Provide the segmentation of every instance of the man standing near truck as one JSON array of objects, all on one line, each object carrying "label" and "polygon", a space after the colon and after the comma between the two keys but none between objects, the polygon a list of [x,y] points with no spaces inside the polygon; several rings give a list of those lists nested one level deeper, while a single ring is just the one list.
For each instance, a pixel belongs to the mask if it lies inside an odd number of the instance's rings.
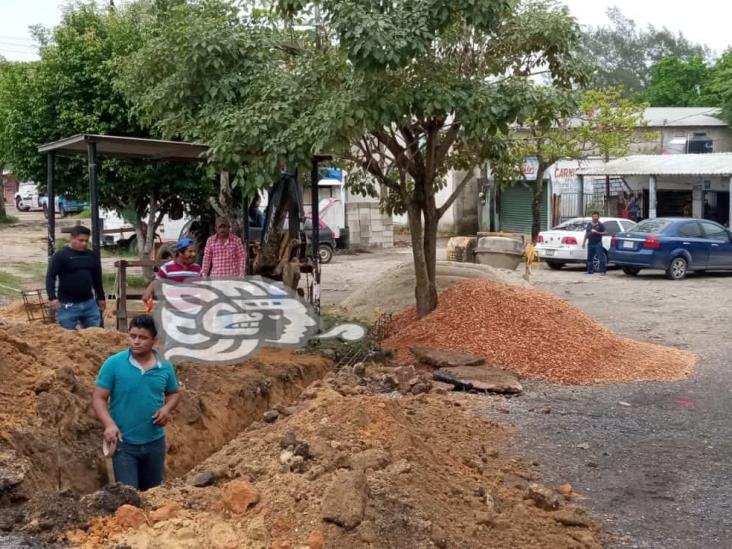
[{"label": "man standing near truck", "polygon": [[[95,253],[88,249],[91,231],[85,226],[76,226],[71,229],[69,244],[54,254],[49,261],[46,279],[46,288],[51,307],[55,312],[58,323],[65,329],[76,329],[77,324],[84,328],[101,326],[101,314],[105,309],[106,302],[102,282],[101,265]],[[58,278],[58,288],[55,286]]]},{"label": "man standing near truck", "polygon": [[140,315],[132,319],[129,329],[129,348],[111,356],[104,362],[98,374],[92,398],[92,407],[104,427],[104,441],[112,456],[115,480],[143,491],[158,486],[163,480],[166,449],[164,426],[168,423],[180,399],[179,388],[174,367],[153,349],[157,341],[157,329],[153,318],[149,315]]},{"label": "man standing near truck", "polygon": [[594,266],[595,257],[597,257],[599,266],[598,269],[599,274],[606,275],[606,265],[605,252],[603,246],[602,239],[607,233],[604,224],[600,222],[600,213],[596,211],[592,213],[591,222],[587,225],[583,242],[583,247],[587,246],[588,251],[587,258],[587,267],[586,274],[594,274]]},{"label": "man standing near truck", "polygon": [[176,244],[175,257],[159,267],[156,278],[149,285],[143,295],[143,301],[147,303],[154,298],[154,288],[156,280],[177,282],[180,283],[200,278],[201,274],[201,266],[195,262],[197,251],[195,243],[191,238],[180,238]]},{"label": "man standing near truck", "polygon": [[217,218],[216,223],[216,233],[206,241],[202,264],[202,276],[210,278],[242,278],[245,274],[246,253],[240,237],[230,233],[230,224],[225,218]]}]

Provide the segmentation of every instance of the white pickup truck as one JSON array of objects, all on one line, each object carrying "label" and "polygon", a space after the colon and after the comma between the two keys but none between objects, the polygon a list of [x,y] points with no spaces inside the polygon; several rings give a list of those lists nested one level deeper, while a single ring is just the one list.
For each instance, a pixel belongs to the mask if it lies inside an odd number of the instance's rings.
[{"label": "white pickup truck", "polygon": [[[135,250],[137,249],[137,238],[132,225],[125,220],[115,210],[101,210],[100,215],[103,230],[102,239],[103,246],[117,246]],[[178,238],[184,225],[191,219],[186,215],[179,219],[174,220],[167,216],[164,216],[160,226],[156,229],[156,239],[160,239],[163,242],[175,242]]]}]

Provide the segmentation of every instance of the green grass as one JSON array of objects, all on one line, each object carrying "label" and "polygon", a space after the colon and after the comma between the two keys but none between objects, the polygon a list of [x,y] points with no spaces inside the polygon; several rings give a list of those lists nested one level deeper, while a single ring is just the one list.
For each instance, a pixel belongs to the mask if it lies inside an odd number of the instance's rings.
[{"label": "green grass", "polygon": [[13,288],[17,289],[21,289],[22,283],[22,279],[16,275],[4,271],[0,271],[0,296],[7,297],[20,297],[20,293],[13,291]]},{"label": "green grass", "polygon": [[[370,344],[369,335],[373,326],[361,321],[355,321],[367,329],[367,334],[363,339],[353,342],[344,342],[337,338],[322,339],[313,339],[308,342],[308,349],[321,352],[328,351],[334,358],[337,361],[344,357],[352,355],[354,353],[362,353],[368,350]],[[321,325],[322,333],[325,333],[338,324],[352,322],[354,321],[344,317],[324,310],[321,314]]]},{"label": "green grass", "polygon": [[8,224],[7,225],[13,224],[18,222],[20,220],[16,217],[11,215],[0,216],[0,225]]},{"label": "green grass", "polygon": [[35,282],[42,282],[45,278],[47,270],[47,263],[44,261],[35,261],[33,262],[17,262],[8,264],[16,271],[21,272]]},{"label": "green grass", "polygon": [[[146,288],[144,277],[140,275],[130,275],[128,274],[126,278],[128,288],[142,289]],[[114,288],[116,273],[112,272],[103,273],[103,285],[105,289],[105,292],[111,292]]]},{"label": "green grass", "polygon": [[116,247],[106,247],[102,248],[102,257],[113,258],[131,258],[138,259],[139,257],[136,251],[125,248],[121,248],[114,246]]},{"label": "green grass", "polygon": [[70,216],[68,216],[72,219],[91,219],[91,213],[90,209],[85,209],[78,213]]}]

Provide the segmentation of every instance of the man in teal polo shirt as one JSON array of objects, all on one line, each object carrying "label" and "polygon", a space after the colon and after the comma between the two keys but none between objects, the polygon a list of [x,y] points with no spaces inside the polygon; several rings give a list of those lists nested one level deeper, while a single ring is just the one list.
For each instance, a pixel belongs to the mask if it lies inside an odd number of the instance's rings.
[{"label": "man in teal polo shirt", "polygon": [[129,329],[130,348],[108,358],[102,366],[97,377],[92,402],[94,410],[104,426],[104,439],[111,448],[117,448],[112,458],[116,481],[144,490],[160,485],[163,479],[166,447],[164,427],[168,422],[179,400],[178,384],[173,366],[153,349],[158,335],[154,320],[150,315],[139,315],[132,320]]}]

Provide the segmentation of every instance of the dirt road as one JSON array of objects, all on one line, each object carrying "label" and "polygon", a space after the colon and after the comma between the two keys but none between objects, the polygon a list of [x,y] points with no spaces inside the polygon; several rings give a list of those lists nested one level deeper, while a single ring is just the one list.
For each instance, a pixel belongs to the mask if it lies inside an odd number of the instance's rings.
[{"label": "dirt road", "polygon": [[[19,219],[19,223],[12,226],[0,227],[0,236],[3,264],[0,268],[0,272],[5,272],[17,279],[15,283],[19,286],[30,288],[38,287],[45,272],[47,257],[46,245],[47,241],[46,222],[41,212],[12,212]],[[322,266],[322,303],[327,306],[339,303],[357,287],[370,282],[383,271],[406,261],[412,261],[411,249],[407,247],[397,247],[389,249],[353,254],[337,253],[331,263]],[[60,230],[62,225],[73,225],[75,221],[67,219],[63,220],[57,219],[57,238],[64,237]],[[114,257],[103,257],[103,266],[106,272],[113,272]],[[0,294],[0,304],[19,297],[11,293],[7,295]],[[438,258],[444,258],[444,244],[446,240],[442,239]]]},{"label": "dirt road", "polygon": [[631,278],[616,270],[605,277],[583,275],[580,269],[556,272],[541,269],[532,282],[568,300],[618,332],[639,339],[649,340],[688,349],[701,356],[695,374],[688,380],[672,383],[639,383],[584,387],[566,387],[527,381],[525,395],[507,401],[510,413],[499,418],[518,427],[512,445],[517,452],[536,462],[540,474],[557,482],[572,482],[576,490],[587,498],[585,504],[614,534],[608,546],[663,549],[719,549],[732,547],[732,522],[729,499],[732,482],[728,473],[732,452],[732,424],[728,413],[732,382],[728,359],[732,351],[728,321],[732,297],[732,275],[695,276],[680,282],[666,281],[660,273]]}]

